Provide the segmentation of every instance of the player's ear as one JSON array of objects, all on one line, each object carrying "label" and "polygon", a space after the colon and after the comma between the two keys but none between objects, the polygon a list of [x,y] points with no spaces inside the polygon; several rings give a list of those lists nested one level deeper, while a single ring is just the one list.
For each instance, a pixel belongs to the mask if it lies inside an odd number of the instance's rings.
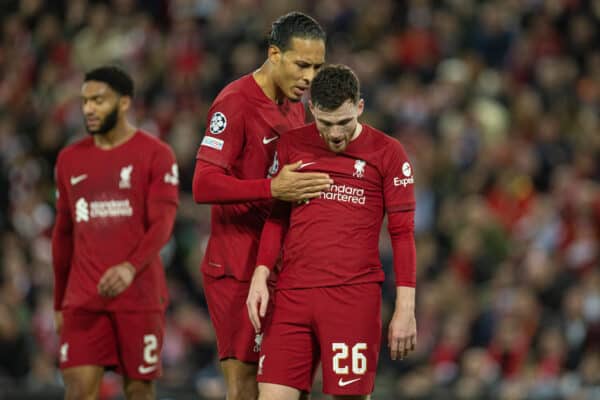
[{"label": "player's ear", "polygon": [[119,99],[119,107],[122,112],[124,112],[128,110],[130,108],[131,104],[131,97],[127,96],[121,96]]},{"label": "player's ear", "polygon": [[282,56],[282,52],[280,48],[274,45],[270,45],[268,49],[268,60],[274,65],[278,65],[281,60]]},{"label": "player's ear", "polygon": [[309,98],[308,103],[309,109],[314,118],[316,119],[315,113],[315,109],[313,104],[311,100]]},{"label": "player's ear", "polygon": [[364,110],[364,99],[360,98],[357,105],[357,117],[361,116]]}]

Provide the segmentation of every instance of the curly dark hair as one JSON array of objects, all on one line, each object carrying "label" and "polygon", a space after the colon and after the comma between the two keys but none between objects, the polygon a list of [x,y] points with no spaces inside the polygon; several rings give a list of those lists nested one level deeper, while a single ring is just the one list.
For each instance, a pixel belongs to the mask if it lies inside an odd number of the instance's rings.
[{"label": "curly dark hair", "polygon": [[321,69],[312,81],[311,88],[311,100],[314,106],[327,111],[332,111],[338,108],[349,99],[356,105],[360,98],[360,83],[355,73],[348,67],[344,65],[328,65]]},{"label": "curly dark hair", "polygon": [[84,78],[84,82],[91,81],[97,81],[105,83],[111,87],[115,91],[121,95],[133,97],[134,91],[134,84],[130,75],[124,70],[117,66],[108,65],[110,66],[102,66],[87,72]]},{"label": "curly dark hair", "polygon": [[292,38],[311,39],[326,41],[326,36],[325,31],[315,19],[301,12],[293,11],[280,17],[273,22],[270,34],[268,40],[268,44],[276,46],[283,52],[289,49]]}]

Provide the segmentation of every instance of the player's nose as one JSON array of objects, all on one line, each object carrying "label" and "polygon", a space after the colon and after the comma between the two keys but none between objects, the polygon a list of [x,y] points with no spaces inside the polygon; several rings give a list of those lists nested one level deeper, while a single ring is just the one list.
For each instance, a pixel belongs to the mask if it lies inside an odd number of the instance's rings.
[{"label": "player's nose", "polygon": [[311,83],[315,76],[317,72],[314,68],[305,68],[303,71],[303,76],[302,78],[304,82],[308,85]]}]

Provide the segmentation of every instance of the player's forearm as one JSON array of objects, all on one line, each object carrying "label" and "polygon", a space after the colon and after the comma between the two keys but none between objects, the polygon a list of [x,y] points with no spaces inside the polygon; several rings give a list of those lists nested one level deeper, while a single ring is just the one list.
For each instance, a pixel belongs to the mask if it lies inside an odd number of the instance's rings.
[{"label": "player's forearm", "polygon": [[257,265],[261,266],[265,266],[271,270],[274,268],[282,248],[283,242],[289,223],[289,204],[277,200],[274,205],[270,216],[267,220],[262,231],[257,257]]},{"label": "player's forearm", "polygon": [[410,312],[414,312],[415,306],[415,287],[398,286],[396,289],[396,295],[395,310],[399,311]]},{"label": "player's forearm", "polygon": [[73,250],[73,244],[72,225],[68,212],[59,212],[57,214],[55,224],[52,235],[52,255],[54,278],[54,310],[61,310],[68,279]]},{"label": "player's forearm", "polygon": [[196,203],[207,204],[217,204],[238,203],[252,201],[267,200],[272,198],[270,179],[239,179],[227,174],[225,169],[201,160],[197,160],[193,181],[193,196]]},{"label": "player's forearm", "polygon": [[414,237],[414,211],[400,212],[388,214],[388,228],[392,245],[396,286],[409,287],[416,287],[416,249]]},{"label": "player's forearm", "polygon": [[169,240],[174,223],[177,207],[175,203],[164,201],[158,201],[150,203],[148,209],[150,222],[149,227],[138,246],[128,260],[134,267],[138,274],[154,259],[158,256],[161,249]]}]

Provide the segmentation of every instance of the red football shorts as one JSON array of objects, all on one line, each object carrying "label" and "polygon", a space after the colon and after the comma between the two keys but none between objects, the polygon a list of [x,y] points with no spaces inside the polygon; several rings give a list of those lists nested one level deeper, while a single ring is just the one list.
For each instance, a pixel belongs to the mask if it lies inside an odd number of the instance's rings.
[{"label": "red football shorts", "polygon": [[204,290],[211,319],[216,335],[219,359],[235,358],[240,361],[251,363],[258,363],[259,349],[255,340],[256,334],[249,318],[246,303],[250,282],[243,282],[229,276],[214,278],[203,273],[204,285]]},{"label": "red football shorts", "polygon": [[79,366],[90,365],[109,367],[114,367],[117,372],[131,379],[142,380],[153,380],[161,376],[161,353],[163,341],[165,319],[163,312],[122,312],[94,311],[75,309],[63,311],[63,326],[61,332],[60,342],[59,365],[61,369]]},{"label": "red football shorts", "polygon": [[367,395],[373,391],[381,338],[381,288],[379,283],[305,289],[279,290],[275,293],[273,314],[271,322],[266,329],[261,351],[258,375],[258,382],[278,384],[296,388],[302,391],[310,392],[315,372],[320,360],[322,365],[323,377],[323,392],[333,395]]}]

